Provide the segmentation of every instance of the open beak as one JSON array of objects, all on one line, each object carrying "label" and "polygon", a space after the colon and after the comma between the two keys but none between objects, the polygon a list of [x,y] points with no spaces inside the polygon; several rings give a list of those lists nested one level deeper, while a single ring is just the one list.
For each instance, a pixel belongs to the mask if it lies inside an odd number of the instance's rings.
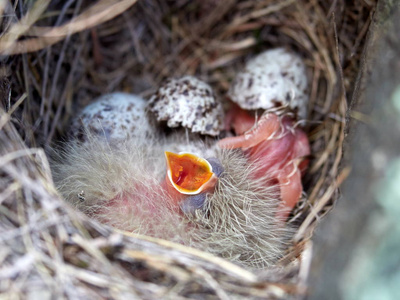
[{"label": "open beak", "polygon": [[212,190],[215,186],[217,181],[217,176],[213,173],[211,164],[207,160],[190,153],[181,152],[177,154],[165,151],[168,170],[167,171],[167,176],[171,184],[176,190],[182,194],[195,195],[208,190]]}]

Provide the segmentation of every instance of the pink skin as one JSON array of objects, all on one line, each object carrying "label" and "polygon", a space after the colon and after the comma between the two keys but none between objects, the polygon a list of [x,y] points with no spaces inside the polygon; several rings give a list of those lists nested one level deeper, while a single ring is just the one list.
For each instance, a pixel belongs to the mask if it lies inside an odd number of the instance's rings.
[{"label": "pink skin", "polygon": [[[123,193],[104,203],[104,205],[93,212],[93,217],[96,217],[100,222],[108,224],[117,228],[121,220],[110,217],[110,211],[118,211],[119,216],[135,216],[140,219],[147,220],[146,224],[153,224],[155,219],[163,219],[162,215],[166,212],[166,208],[170,211],[180,215],[183,215],[179,207],[179,203],[184,199],[186,195],[179,193],[171,184],[167,176],[160,182],[160,186],[145,186],[141,184],[137,185],[135,193]],[[148,201],[148,199],[158,199],[158,201]],[[136,196],[140,193],[140,197]],[[165,199],[169,199],[166,202]]]},{"label": "pink skin", "polygon": [[273,113],[266,113],[256,122],[255,117],[250,116],[247,112],[235,106],[228,115],[226,124],[226,129],[230,129],[229,122],[238,136],[225,138],[219,141],[218,145],[222,148],[232,149],[241,148],[248,154],[251,161],[256,161],[262,166],[254,176],[259,177],[267,173],[279,183],[282,202],[277,217],[286,220],[290,212],[299,200],[303,190],[301,180],[301,172],[306,168],[308,161],[301,158],[310,154],[310,148],[308,139],[305,133],[299,128],[294,128],[294,122],[289,116],[279,116]]},{"label": "pink skin", "polygon": [[[137,218],[142,220],[149,228],[147,232],[152,235],[151,225],[158,221],[154,220],[163,220],[163,214],[165,214],[166,210],[180,214],[178,203],[181,196],[177,191],[174,191],[172,186],[169,186],[167,180],[163,180],[159,186],[145,186],[142,184],[138,184],[134,193],[127,192],[119,195],[108,201],[103,203],[103,206],[92,212],[93,216],[102,223],[103,223],[126,230],[126,228],[120,228],[121,218],[124,219],[124,216],[134,216]],[[164,201],[166,197],[170,201]],[[149,201],[149,199],[154,199],[154,201]]]}]

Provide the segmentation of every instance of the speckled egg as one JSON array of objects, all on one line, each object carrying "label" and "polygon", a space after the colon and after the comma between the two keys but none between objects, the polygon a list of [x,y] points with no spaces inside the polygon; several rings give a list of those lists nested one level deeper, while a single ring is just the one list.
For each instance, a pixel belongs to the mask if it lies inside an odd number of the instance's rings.
[{"label": "speckled egg", "polygon": [[88,141],[88,135],[99,138],[104,138],[110,144],[117,144],[124,141],[129,138],[139,138],[149,136],[154,134],[155,130],[148,120],[146,112],[147,101],[138,96],[125,93],[116,92],[116,93],[107,94],[100,97],[92,103],[85,107],[72,121],[69,132],[70,136],[78,139],[82,142]]},{"label": "speckled egg", "polygon": [[298,118],[305,119],[307,116],[308,94],[308,83],[305,64],[299,56],[283,48],[278,48],[263,52],[246,63],[244,70],[237,74],[228,92],[229,97],[242,108],[250,110],[257,109],[266,109],[288,105],[293,111],[297,113]]},{"label": "speckled egg", "polygon": [[205,135],[210,135],[214,136],[219,134],[223,124],[223,111],[221,103],[217,101],[211,88],[207,83],[203,82],[192,76],[185,76],[178,79],[171,79],[161,86],[155,94],[150,98],[150,109],[154,114],[158,121],[167,121],[167,126],[172,128],[182,126],[191,129],[192,132],[198,132]]}]

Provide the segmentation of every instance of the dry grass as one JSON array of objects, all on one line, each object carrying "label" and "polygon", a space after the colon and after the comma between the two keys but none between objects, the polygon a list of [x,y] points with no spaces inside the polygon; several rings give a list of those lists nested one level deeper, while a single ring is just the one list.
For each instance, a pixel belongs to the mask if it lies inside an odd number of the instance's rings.
[{"label": "dry grass", "polygon": [[[209,298],[214,299],[273,297],[282,299],[301,297],[304,293],[312,251],[310,239],[317,222],[331,207],[338,196],[338,187],[350,170],[340,167],[345,129],[346,97],[351,94],[365,37],[376,4],[374,0],[343,1],[290,0],[244,1],[159,1],[153,0],[131,1],[50,1],[40,0],[32,6],[30,1],[0,1],[1,23],[0,51],[1,55],[0,151],[0,246],[0,294],[2,298],[46,297],[79,299],[124,298],[161,299]],[[193,74],[210,83],[222,98],[231,80],[245,59],[264,49],[282,45],[292,48],[305,58],[311,80],[309,113],[310,119],[306,126],[312,145],[312,163],[304,182],[308,197],[297,210],[291,222],[299,225],[293,246],[277,268],[252,273],[208,254],[168,242],[114,231],[92,221],[68,207],[55,192],[45,153],[51,143],[62,135],[66,124],[75,111],[101,94],[118,90],[149,96],[166,77]]]}]

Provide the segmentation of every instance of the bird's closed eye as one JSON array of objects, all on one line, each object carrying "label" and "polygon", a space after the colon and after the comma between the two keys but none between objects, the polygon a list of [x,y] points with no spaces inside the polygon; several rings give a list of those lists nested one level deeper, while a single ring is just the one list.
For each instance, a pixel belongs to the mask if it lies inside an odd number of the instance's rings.
[{"label": "bird's closed eye", "polygon": [[179,205],[182,212],[186,215],[194,215],[196,210],[203,210],[204,208],[205,203],[206,199],[206,193],[199,193],[201,194],[193,195],[189,195],[182,200]]}]

